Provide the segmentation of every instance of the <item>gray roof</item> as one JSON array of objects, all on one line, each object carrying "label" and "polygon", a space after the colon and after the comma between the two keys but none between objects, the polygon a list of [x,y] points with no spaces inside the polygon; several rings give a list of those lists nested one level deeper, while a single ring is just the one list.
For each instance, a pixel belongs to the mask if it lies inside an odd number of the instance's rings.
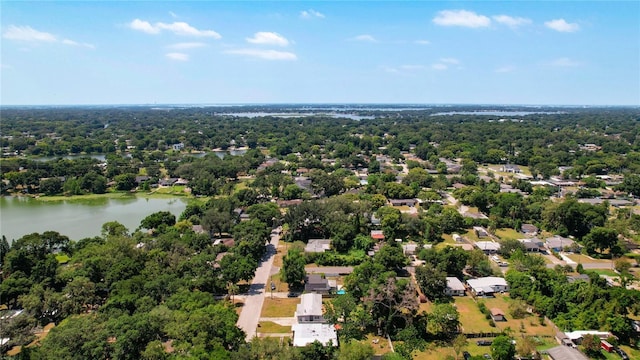
[{"label": "gray roof", "polygon": [[465,291],[465,288],[462,282],[456,277],[446,277],[447,287],[447,288],[452,290],[455,291]]},{"label": "gray roof", "polygon": [[331,240],[329,239],[310,239],[305,247],[305,252],[325,252],[325,251],[330,249]]},{"label": "gray roof", "polygon": [[547,349],[548,353],[553,360],[589,360],[586,356],[579,351],[571,347],[567,346],[560,345],[560,346],[555,347],[548,350]]}]

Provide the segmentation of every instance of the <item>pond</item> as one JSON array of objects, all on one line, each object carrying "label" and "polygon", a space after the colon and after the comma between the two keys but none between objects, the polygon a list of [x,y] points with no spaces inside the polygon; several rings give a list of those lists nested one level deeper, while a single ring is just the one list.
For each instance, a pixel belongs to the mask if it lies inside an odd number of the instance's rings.
[{"label": "pond", "polygon": [[67,236],[72,240],[76,240],[100,235],[102,225],[107,222],[118,221],[132,231],[138,227],[142,219],[155,212],[162,211],[169,211],[177,217],[183,212],[187,204],[187,199],[167,198],[145,198],[132,195],[119,198],[101,198],[86,200],[43,201],[27,197],[0,196],[0,234],[6,236],[9,241],[34,232],[55,231]]}]

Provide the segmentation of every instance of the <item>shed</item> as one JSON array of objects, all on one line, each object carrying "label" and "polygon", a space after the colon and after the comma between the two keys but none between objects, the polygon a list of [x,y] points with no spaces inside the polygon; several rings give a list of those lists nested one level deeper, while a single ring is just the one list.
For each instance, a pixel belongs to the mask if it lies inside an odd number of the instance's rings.
[{"label": "shed", "polygon": [[491,308],[490,311],[492,320],[495,321],[506,321],[504,312],[501,309],[497,308]]}]

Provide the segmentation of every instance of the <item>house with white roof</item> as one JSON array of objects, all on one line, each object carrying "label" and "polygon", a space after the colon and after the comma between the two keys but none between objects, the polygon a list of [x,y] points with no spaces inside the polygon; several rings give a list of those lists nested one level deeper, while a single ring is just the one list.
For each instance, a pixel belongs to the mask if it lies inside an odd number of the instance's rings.
[{"label": "house with white roof", "polygon": [[305,247],[305,252],[308,253],[321,253],[326,251],[330,249],[331,245],[331,240],[329,239],[310,239]]},{"label": "house with white roof", "polygon": [[336,328],[331,324],[326,324],[326,320],[323,315],[322,302],[322,295],[317,293],[306,293],[301,296],[301,303],[297,305],[295,316],[297,324],[292,325],[293,337],[293,345],[300,347],[305,346],[317,340],[324,345],[332,344],[336,346],[338,345]]},{"label": "house with white roof", "polygon": [[481,250],[486,254],[493,254],[497,253],[500,249],[500,243],[492,241],[478,241],[474,243],[475,247]]},{"label": "house with white roof", "polygon": [[445,290],[445,294],[449,296],[464,296],[465,294],[466,289],[463,283],[456,277],[446,277],[447,286]]},{"label": "house with white roof", "polygon": [[481,277],[483,278],[471,279],[467,280],[467,284],[471,289],[473,293],[477,296],[493,296],[497,292],[505,292],[509,290],[508,284],[504,278],[498,277]]}]

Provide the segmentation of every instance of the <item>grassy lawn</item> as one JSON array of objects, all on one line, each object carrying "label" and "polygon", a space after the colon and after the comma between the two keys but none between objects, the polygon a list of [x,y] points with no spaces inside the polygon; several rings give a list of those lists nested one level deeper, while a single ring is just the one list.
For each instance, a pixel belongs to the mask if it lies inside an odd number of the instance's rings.
[{"label": "grassy lawn", "polygon": [[167,194],[174,195],[183,196],[187,193],[185,193],[186,186],[182,185],[175,185],[173,186],[169,186],[157,188],[157,189],[151,192],[154,194]]},{"label": "grassy lawn", "polygon": [[264,302],[261,314],[261,317],[293,317],[296,309],[296,305],[300,303],[300,299],[296,298],[271,298],[266,296]]},{"label": "grassy lawn", "polygon": [[598,259],[590,257],[586,255],[578,254],[564,254],[574,261],[578,263],[607,263],[611,264],[611,260],[609,259]]},{"label": "grassy lawn", "polygon": [[473,229],[471,229],[465,233],[460,235],[467,238],[468,240],[472,242],[476,242],[480,240]]},{"label": "grassy lawn", "polygon": [[173,193],[164,193],[156,191],[152,192],[146,192],[143,191],[134,193],[126,192],[108,192],[104,194],[90,194],[67,196],[62,195],[52,196],[42,196],[35,198],[39,201],[47,202],[64,201],[69,201],[71,202],[76,201],[80,202],[93,201],[105,201],[108,199],[127,199],[125,198],[133,199],[137,197],[146,198],[168,198],[185,197],[188,195],[183,192],[181,194]]},{"label": "grassy lawn", "polygon": [[478,308],[478,307],[471,297],[466,296],[464,297],[456,297],[454,301],[460,315],[460,322],[464,332],[472,333],[481,332],[488,332],[497,331],[497,329],[490,326],[488,321]]},{"label": "grassy lawn", "polygon": [[496,329],[503,330],[509,328],[514,331],[514,336],[524,333],[525,334],[534,336],[537,335],[544,335],[553,336],[555,331],[549,326],[541,326],[537,316],[533,315],[528,315],[522,319],[513,319],[509,313],[509,305],[512,300],[506,295],[496,295],[496,298],[490,298],[482,299],[489,310],[490,309],[495,307],[502,310],[505,314],[506,321],[500,322],[496,322]]},{"label": "grassy lawn", "polygon": [[[288,292],[289,290],[288,284],[280,280],[280,274],[278,273],[279,274],[275,274],[270,277],[269,281],[274,283],[275,287],[274,292]],[[271,287],[270,289],[270,284],[271,283],[267,284],[266,296],[270,296]]]},{"label": "grassy lawn", "polygon": [[390,352],[390,347],[389,347],[387,339],[383,337],[374,335],[369,333],[364,340],[359,341],[364,344],[368,344],[372,346],[374,350],[374,355],[382,355]]},{"label": "grassy lawn", "polygon": [[516,240],[524,237],[524,235],[517,231],[517,230],[509,228],[505,228],[503,229],[496,229],[495,233],[500,239],[505,240]]},{"label": "grassy lawn", "polygon": [[596,273],[600,275],[604,275],[617,278],[618,276],[619,278],[619,274],[612,270],[606,269],[590,269],[587,271],[591,271]]},{"label": "grassy lawn", "polygon": [[56,259],[59,264],[65,264],[70,261],[70,257],[68,255],[64,254],[58,254],[57,256],[56,254]]},{"label": "grassy lawn", "polygon": [[290,333],[291,331],[291,326],[283,326],[270,321],[261,321],[258,325],[258,329],[257,329],[259,333]]}]

